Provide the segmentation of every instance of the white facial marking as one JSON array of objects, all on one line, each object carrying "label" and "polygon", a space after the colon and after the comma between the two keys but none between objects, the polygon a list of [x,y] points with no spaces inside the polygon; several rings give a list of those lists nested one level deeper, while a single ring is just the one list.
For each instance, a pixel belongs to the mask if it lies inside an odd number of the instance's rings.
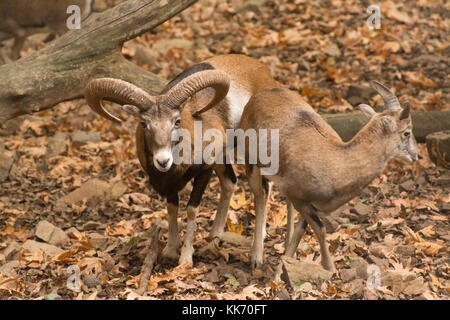
[{"label": "white facial marking", "polygon": [[160,150],[155,153],[153,157],[154,166],[160,171],[162,172],[166,172],[171,168],[173,161],[172,153],[170,151],[163,149],[165,150]]}]

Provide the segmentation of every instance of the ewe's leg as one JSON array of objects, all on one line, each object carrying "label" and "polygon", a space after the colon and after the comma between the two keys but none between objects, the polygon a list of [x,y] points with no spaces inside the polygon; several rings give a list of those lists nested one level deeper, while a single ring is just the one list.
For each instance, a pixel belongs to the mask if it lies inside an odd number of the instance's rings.
[{"label": "ewe's leg", "polygon": [[254,165],[247,166],[247,175],[250,187],[254,195],[254,202],[256,219],[255,224],[255,230],[251,254],[251,268],[261,268],[263,261],[264,240],[266,233],[267,205],[267,201],[270,193],[271,185],[268,180],[261,176],[259,168]]},{"label": "ewe's leg", "polygon": [[193,243],[193,238],[196,227],[196,222],[195,220],[198,213],[198,208],[202,197],[212,174],[212,170],[208,170],[203,172],[194,178],[193,187],[187,209],[187,215],[188,219],[185,236],[184,243],[181,252],[179,263],[186,262],[192,265],[194,260],[192,258],[194,250]]},{"label": "ewe's leg", "polygon": [[306,228],[308,224],[305,219],[300,219],[298,222],[294,231],[291,239],[288,246],[286,248],[285,255],[290,257],[294,257],[295,253],[300,241],[304,234],[306,230]]},{"label": "ewe's leg", "polygon": [[210,234],[211,239],[217,238],[221,238],[224,228],[230,203],[231,197],[232,197],[237,179],[235,175],[231,164],[227,164],[223,165],[217,165],[214,169],[219,178],[221,185],[221,191],[219,204],[216,215]]},{"label": "ewe's leg", "polygon": [[318,238],[320,246],[321,254],[321,264],[325,269],[330,271],[335,272],[335,267],[330,255],[326,241],[326,229],[318,216],[317,216],[315,208],[311,206],[308,207],[310,208],[309,212],[305,211],[304,217],[311,226]]},{"label": "ewe's leg", "polygon": [[295,211],[294,207],[292,203],[289,199],[286,199],[287,209],[287,232],[285,240],[285,249],[287,250],[288,247],[292,237],[294,230]]},{"label": "ewe's leg", "polygon": [[178,258],[178,253],[177,253],[179,242],[179,235],[177,222],[178,208],[178,194],[176,193],[169,196],[167,200],[168,222],[168,240],[166,245],[162,251],[162,258],[167,259],[171,261],[176,261]]}]

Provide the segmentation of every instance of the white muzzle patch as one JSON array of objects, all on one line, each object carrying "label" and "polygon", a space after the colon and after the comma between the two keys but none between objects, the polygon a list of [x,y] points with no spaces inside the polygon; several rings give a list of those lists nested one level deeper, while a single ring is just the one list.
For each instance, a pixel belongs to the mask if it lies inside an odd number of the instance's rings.
[{"label": "white muzzle patch", "polygon": [[164,172],[166,172],[171,168],[173,161],[172,153],[166,150],[162,150],[157,152],[156,152],[153,157],[153,161],[154,165],[159,171]]}]

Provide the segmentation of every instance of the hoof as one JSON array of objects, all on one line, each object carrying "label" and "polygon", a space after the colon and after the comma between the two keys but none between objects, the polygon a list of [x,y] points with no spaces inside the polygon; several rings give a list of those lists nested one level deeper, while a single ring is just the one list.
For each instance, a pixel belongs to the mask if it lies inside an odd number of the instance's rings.
[{"label": "hoof", "polygon": [[168,265],[176,264],[176,263],[178,260],[179,256],[177,252],[176,248],[166,246],[162,251],[161,256],[161,263],[164,264],[170,264]]}]

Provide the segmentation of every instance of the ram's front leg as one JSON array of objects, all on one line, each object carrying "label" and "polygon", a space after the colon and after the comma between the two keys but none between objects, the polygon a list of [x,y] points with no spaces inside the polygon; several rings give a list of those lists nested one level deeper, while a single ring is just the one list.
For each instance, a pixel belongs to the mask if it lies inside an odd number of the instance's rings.
[{"label": "ram's front leg", "polygon": [[188,263],[192,265],[193,263],[193,258],[192,258],[194,251],[193,242],[194,234],[196,227],[196,217],[198,213],[200,201],[210,179],[212,174],[212,170],[208,170],[201,173],[194,178],[193,187],[187,209],[187,218],[188,218],[184,242],[183,246],[181,250],[181,255],[179,261],[180,264],[184,262]]},{"label": "ram's front leg", "polygon": [[177,193],[170,195],[167,199],[168,223],[168,240],[166,245],[162,251],[162,258],[166,260],[172,261],[176,261],[178,258],[179,234],[177,221],[178,211],[178,194]]},{"label": "ram's front leg", "polygon": [[225,226],[230,203],[234,190],[237,179],[231,164],[227,164],[223,165],[217,165],[214,169],[216,173],[219,178],[221,187],[221,191],[219,204],[216,215],[210,234],[210,238],[215,239],[215,238],[220,239],[222,235]]}]

